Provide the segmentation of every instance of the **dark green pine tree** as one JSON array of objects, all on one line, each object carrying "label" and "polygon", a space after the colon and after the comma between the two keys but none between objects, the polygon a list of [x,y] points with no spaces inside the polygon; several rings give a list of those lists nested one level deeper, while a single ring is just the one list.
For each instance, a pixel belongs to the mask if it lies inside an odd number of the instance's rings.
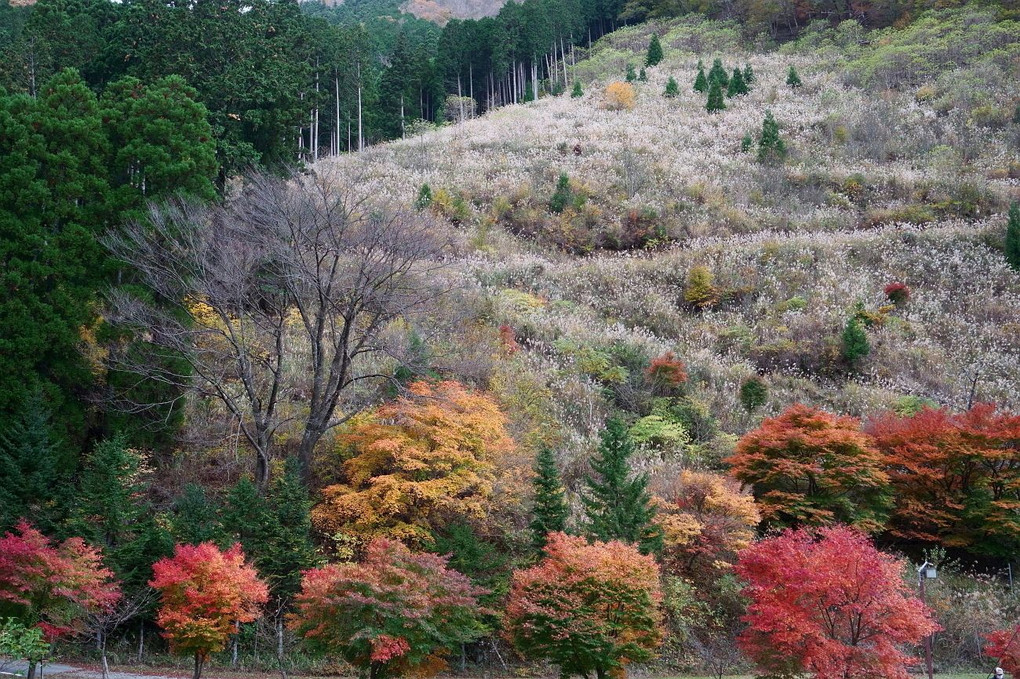
[{"label": "dark green pine tree", "polygon": [[53,535],[65,515],[67,503],[66,486],[73,467],[73,459],[68,455],[53,432],[48,408],[40,392],[34,392],[24,403],[20,412],[0,434],[0,535],[22,519],[27,520],[46,534]]},{"label": "dark green pine tree", "polygon": [[722,64],[722,60],[716,57],[708,74],[708,78],[709,82],[716,81],[720,83],[721,87],[727,87],[729,80],[726,70]]},{"label": "dark green pine tree", "polygon": [[852,371],[859,366],[861,360],[869,354],[871,348],[865,331],[856,315],[848,320],[842,335],[842,355],[848,366]]},{"label": "dark green pine tree", "polygon": [[1014,270],[1020,272],[1020,203],[1013,201],[1009,209],[1007,226],[1005,238],[1005,253],[1007,261]]},{"label": "dark green pine tree", "polygon": [[648,67],[654,66],[660,63],[664,56],[662,47],[659,39],[657,35],[653,34],[647,52],[645,66]]},{"label": "dark green pine tree", "polygon": [[579,98],[583,96],[583,90],[580,81],[575,81],[571,93],[571,98]]},{"label": "dark green pine tree", "polygon": [[548,533],[556,531],[564,531],[569,510],[554,455],[551,449],[544,447],[539,452],[536,459],[535,474],[532,483],[535,495],[530,526],[533,537],[533,547],[540,552],[544,548]]},{"label": "dark green pine tree", "polygon": [[637,75],[633,64],[628,63],[626,69],[626,74],[625,78],[627,82],[633,82],[637,79]]},{"label": "dark green pine tree", "polygon": [[743,72],[743,78],[746,85],[750,86],[754,81],[755,76],[752,68],[749,63],[745,65]]},{"label": "dark green pine tree", "polygon": [[693,87],[694,91],[701,93],[706,93],[709,89],[709,85],[708,80],[705,74],[704,67],[699,63],[699,67],[695,82]]},{"label": "dark green pine tree", "polygon": [[629,460],[633,452],[633,445],[626,427],[620,420],[612,418],[606,421],[606,428],[602,433],[598,456],[591,462],[594,475],[586,479],[587,493],[582,497],[587,523],[587,533],[591,538],[602,541],[617,540],[637,545],[644,554],[659,552],[662,546],[662,531],[654,522],[655,510],[651,503],[651,493],[647,490],[648,480],[647,475],[630,476]]},{"label": "dark green pine tree", "polygon": [[555,190],[549,201],[549,207],[552,212],[557,213],[562,213],[567,206],[571,202],[572,194],[569,184],[569,176],[565,173],[561,173],[558,179],[557,185]]},{"label": "dark green pine tree", "polygon": [[763,122],[757,157],[758,162],[768,164],[775,164],[780,163],[785,159],[786,153],[786,149],[785,144],[779,135],[779,127],[771,112],[767,111],[766,116]]},{"label": "dark green pine tree", "polygon": [[710,87],[706,106],[706,110],[710,113],[721,111],[726,109],[722,84],[717,79],[712,79]]},{"label": "dark green pine tree", "polygon": [[175,502],[171,519],[171,533],[176,543],[196,545],[200,543],[210,541],[222,546],[229,542],[218,516],[216,504],[210,500],[202,486],[189,482]]},{"label": "dark green pine tree", "polygon": [[792,88],[798,88],[802,86],[802,83],[796,70],[794,66],[791,65],[789,69],[786,84]]},{"label": "dark green pine tree", "polygon": [[735,68],[729,82],[726,95],[731,98],[735,96],[745,95],[749,91],[744,80],[742,71]]},{"label": "dark green pine tree", "polygon": [[678,84],[674,77],[671,76],[669,79],[665,88],[664,96],[670,98],[676,97],[679,95],[679,91]]},{"label": "dark green pine tree", "polygon": [[141,461],[138,453],[128,448],[123,435],[98,443],[84,462],[73,508],[67,524],[69,534],[82,537],[91,544],[102,548],[105,564],[112,568],[129,594],[142,591],[151,577],[151,563],[172,553],[173,541],[169,533],[156,523],[151,505],[145,500],[148,486],[142,479]]},{"label": "dark green pine tree", "polygon": [[647,76],[645,68],[641,68],[638,74],[638,76],[637,80],[640,82],[646,82],[647,80]]},{"label": "dark green pine tree", "polygon": [[312,532],[310,513],[312,504],[307,491],[301,481],[296,459],[289,459],[282,474],[277,474],[264,497],[259,495],[254,483],[247,479],[241,479],[230,491],[223,512],[223,529],[235,540],[240,542],[244,550],[268,585],[273,597],[282,610],[300,587],[301,572],[316,565],[318,558],[311,536]]}]

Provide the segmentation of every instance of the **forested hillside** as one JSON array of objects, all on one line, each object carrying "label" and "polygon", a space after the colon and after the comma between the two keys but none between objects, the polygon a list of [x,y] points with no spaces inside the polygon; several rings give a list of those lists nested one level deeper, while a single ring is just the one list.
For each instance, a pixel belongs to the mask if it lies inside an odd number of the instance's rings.
[{"label": "forested hillside", "polygon": [[[1020,602],[1012,586],[1020,534],[1020,18],[1008,3],[700,3],[524,0],[485,18],[432,23],[405,14],[396,2],[305,5],[288,2],[0,1],[0,572],[0,656],[102,663],[190,664],[196,677],[223,669],[386,676],[489,672],[529,676],[620,676],[636,664],[658,674],[756,672],[762,676],[906,676],[929,639],[937,671],[1020,670]],[[921,601],[915,594],[925,562],[939,566]]]}]

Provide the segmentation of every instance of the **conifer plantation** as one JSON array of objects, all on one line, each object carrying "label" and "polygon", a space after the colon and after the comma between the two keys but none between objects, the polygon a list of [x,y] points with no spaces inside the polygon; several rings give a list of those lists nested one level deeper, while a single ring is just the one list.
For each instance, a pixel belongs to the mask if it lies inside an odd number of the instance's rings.
[{"label": "conifer plantation", "polygon": [[216,1],[0,0],[0,674],[98,679],[350,677],[817,678],[939,677],[1020,676],[1020,183],[1020,16],[1007,1],[681,4],[650,0],[477,0]]}]

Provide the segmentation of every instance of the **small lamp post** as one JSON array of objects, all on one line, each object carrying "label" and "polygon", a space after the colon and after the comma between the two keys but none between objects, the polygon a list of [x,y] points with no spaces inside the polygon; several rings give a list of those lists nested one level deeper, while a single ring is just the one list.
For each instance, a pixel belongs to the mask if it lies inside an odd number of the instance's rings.
[{"label": "small lamp post", "polygon": [[[926,589],[925,585],[928,579],[935,579],[937,576],[937,570],[935,565],[925,561],[917,570],[918,574],[919,592],[922,604],[925,600]],[[932,642],[932,635],[928,635],[925,641],[925,657],[928,679],[933,679]]]}]

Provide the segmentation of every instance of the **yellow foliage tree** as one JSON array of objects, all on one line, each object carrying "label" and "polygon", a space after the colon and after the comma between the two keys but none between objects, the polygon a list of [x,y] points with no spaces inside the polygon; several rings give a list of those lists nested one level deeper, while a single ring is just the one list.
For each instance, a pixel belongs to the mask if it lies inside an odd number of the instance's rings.
[{"label": "yellow foliage tree", "polygon": [[487,514],[499,463],[513,452],[515,446],[506,429],[506,418],[494,400],[487,395],[471,391],[455,381],[432,384],[420,382],[408,386],[409,394],[353,421],[338,437],[338,449],[351,456],[342,463],[341,474],[345,482],[324,487],[321,502],[313,509],[312,518],[317,528],[343,542],[361,545],[378,536],[394,538],[416,547],[428,546],[432,539],[431,530],[453,519],[482,518]]},{"label": "yellow foliage tree", "polygon": [[753,497],[742,490],[737,482],[718,474],[685,470],[661,490],[662,503],[658,508],[658,520],[663,529],[664,539],[663,561],[665,570],[697,581],[714,580],[720,571],[728,569],[736,560],[737,553],[751,544],[761,517]]},{"label": "yellow foliage tree", "polygon": [[613,82],[606,87],[605,94],[605,107],[610,110],[631,110],[635,107],[636,98],[635,89],[630,83],[622,82]]}]

